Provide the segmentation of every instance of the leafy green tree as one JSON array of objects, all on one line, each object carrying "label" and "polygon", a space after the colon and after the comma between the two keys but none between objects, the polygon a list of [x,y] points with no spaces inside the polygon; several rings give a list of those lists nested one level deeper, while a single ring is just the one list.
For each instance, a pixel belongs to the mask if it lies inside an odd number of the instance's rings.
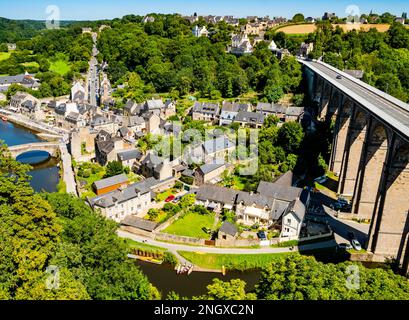
[{"label": "leafy green tree", "polygon": [[238,279],[234,279],[227,282],[217,279],[213,279],[213,283],[207,286],[207,294],[198,298],[209,300],[255,300],[256,298],[255,294],[246,293],[245,290],[246,283],[243,281]]},{"label": "leafy green tree", "polygon": [[108,178],[114,176],[124,173],[124,168],[121,162],[119,161],[112,161],[108,163],[106,167],[106,172],[104,176],[104,178]]},{"label": "leafy green tree", "polygon": [[298,23],[300,22],[304,22],[305,20],[305,18],[303,14],[302,13],[298,13],[294,15],[292,19],[292,22]]},{"label": "leafy green tree", "polygon": [[282,146],[285,151],[291,153],[295,153],[299,148],[304,137],[304,133],[301,125],[297,122],[286,122],[280,128],[278,134],[278,143]]}]

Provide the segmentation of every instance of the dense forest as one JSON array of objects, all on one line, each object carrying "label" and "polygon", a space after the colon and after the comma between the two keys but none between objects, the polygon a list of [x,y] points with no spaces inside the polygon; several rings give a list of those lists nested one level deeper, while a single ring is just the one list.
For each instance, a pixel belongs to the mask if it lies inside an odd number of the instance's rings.
[{"label": "dense forest", "polygon": [[100,59],[108,62],[109,66],[108,72],[112,82],[117,84],[131,81],[131,94],[126,96],[138,100],[144,100],[144,93],[155,91],[159,93],[174,92],[180,96],[195,92],[198,97],[215,98],[221,97],[230,98],[239,96],[250,91],[260,92],[267,101],[277,101],[286,93],[291,92],[297,89],[301,80],[301,70],[300,66],[293,57],[286,58],[280,62],[267,47],[267,43],[260,43],[252,55],[239,57],[226,53],[226,46],[231,40],[230,34],[236,29],[223,22],[209,28],[211,34],[209,38],[204,37],[196,38],[192,35],[190,24],[180,16],[174,15],[161,15],[152,22],[142,24],[124,19],[112,24],[113,28],[104,30],[99,36],[98,45],[101,53]]}]

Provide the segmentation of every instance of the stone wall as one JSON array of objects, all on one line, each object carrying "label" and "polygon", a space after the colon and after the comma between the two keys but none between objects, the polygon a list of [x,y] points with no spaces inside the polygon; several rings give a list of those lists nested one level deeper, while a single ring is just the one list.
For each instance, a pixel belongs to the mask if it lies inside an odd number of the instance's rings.
[{"label": "stone wall", "polygon": [[190,237],[174,235],[165,233],[158,232],[160,233],[155,233],[154,238],[155,240],[173,242],[185,244],[200,245],[205,245],[205,240],[203,239],[194,238]]}]

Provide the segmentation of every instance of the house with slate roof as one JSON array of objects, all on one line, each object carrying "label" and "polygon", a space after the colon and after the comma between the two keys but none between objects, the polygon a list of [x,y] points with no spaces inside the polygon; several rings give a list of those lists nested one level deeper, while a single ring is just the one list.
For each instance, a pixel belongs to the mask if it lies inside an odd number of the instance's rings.
[{"label": "house with slate roof", "polygon": [[22,86],[28,89],[37,90],[39,89],[40,85],[39,80],[35,78],[33,74],[30,74],[26,72],[27,73],[13,76],[0,76],[0,92],[6,92],[10,86],[10,85],[15,84],[21,85]]},{"label": "house with slate roof", "polygon": [[283,222],[283,214],[295,216],[289,225],[288,220],[284,223],[291,234],[295,230],[298,236],[305,214],[305,207],[301,193],[302,189],[284,185],[265,182],[261,182],[257,193],[252,193],[235,190],[215,185],[208,184],[204,184],[194,191],[196,195],[196,204],[202,205],[211,210],[219,210],[226,209],[234,211],[236,215],[237,222],[249,226],[256,224],[263,226],[269,226]]},{"label": "house with slate roof", "polygon": [[218,246],[230,246],[234,244],[234,241],[238,234],[238,229],[233,223],[226,221],[224,221],[220,228],[218,232],[217,242]]},{"label": "house with slate roof", "polygon": [[150,152],[142,158],[140,166],[140,172],[146,177],[153,177],[159,180],[165,180],[169,178],[173,177],[172,166],[168,159],[163,159],[152,152]]},{"label": "house with slate roof", "polygon": [[256,128],[260,128],[262,127],[264,123],[265,117],[263,113],[253,112],[244,111],[240,111],[235,118],[234,121],[235,122],[240,124],[240,126],[245,127]]},{"label": "house with slate roof", "polygon": [[218,119],[220,108],[219,104],[203,102],[198,102],[196,101],[193,106],[191,110],[192,119],[195,120],[199,120],[208,122],[212,122],[216,123]]},{"label": "house with slate roof", "polygon": [[207,183],[216,183],[222,179],[220,178],[222,174],[226,169],[226,164],[224,163],[211,163],[209,164],[205,164],[196,169],[195,174],[195,179],[194,181],[195,185],[201,185]]},{"label": "house with slate roof", "polygon": [[94,210],[99,209],[102,215],[117,222],[122,221],[127,215],[135,215],[141,212],[151,204],[152,198],[152,192],[150,187],[143,181],[141,182],[134,183],[124,187],[120,187],[115,190],[93,198],[88,199],[90,205]]},{"label": "house with slate roof", "polygon": [[249,105],[251,104],[233,102],[223,101],[220,115],[219,120],[219,124],[220,126],[225,125],[229,125],[233,122],[237,115],[240,111],[249,111],[251,106]]},{"label": "house with slate roof", "polygon": [[298,237],[300,233],[303,223],[306,211],[305,205],[298,199],[294,199],[287,208],[282,217],[282,226],[281,237]]},{"label": "house with slate roof", "polygon": [[142,152],[139,151],[141,150],[135,149],[125,151],[117,153],[118,161],[120,161],[124,167],[129,167],[127,168],[131,169],[136,166],[139,166],[140,161],[143,156]]}]

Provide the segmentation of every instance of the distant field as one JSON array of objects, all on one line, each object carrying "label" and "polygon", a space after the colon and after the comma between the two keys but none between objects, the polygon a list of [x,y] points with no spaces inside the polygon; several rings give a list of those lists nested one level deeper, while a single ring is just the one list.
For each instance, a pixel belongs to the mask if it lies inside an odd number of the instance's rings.
[{"label": "distant field", "polygon": [[55,61],[50,61],[50,66],[49,70],[57,73],[61,75],[64,75],[70,71],[70,66],[68,62],[64,60],[57,60]]},{"label": "distant field", "polygon": [[[276,29],[276,32],[283,32],[287,34],[306,34],[314,32],[316,29],[316,24],[303,24],[301,25],[297,25],[285,26],[281,28]],[[385,32],[389,29],[390,25],[388,24],[341,24],[337,26],[339,26],[345,31],[350,31],[354,29],[358,30],[362,29],[366,31],[372,28],[376,28],[379,32]],[[335,27],[338,25],[332,25]]]},{"label": "distant field", "polygon": [[11,54],[12,53],[7,52],[0,52],[0,61],[9,59],[9,58]]},{"label": "distant field", "polygon": [[20,64],[26,67],[37,67],[38,69],[39,65],[37,62],[33,61],[34,62],[28,62],[22,63]]}]

